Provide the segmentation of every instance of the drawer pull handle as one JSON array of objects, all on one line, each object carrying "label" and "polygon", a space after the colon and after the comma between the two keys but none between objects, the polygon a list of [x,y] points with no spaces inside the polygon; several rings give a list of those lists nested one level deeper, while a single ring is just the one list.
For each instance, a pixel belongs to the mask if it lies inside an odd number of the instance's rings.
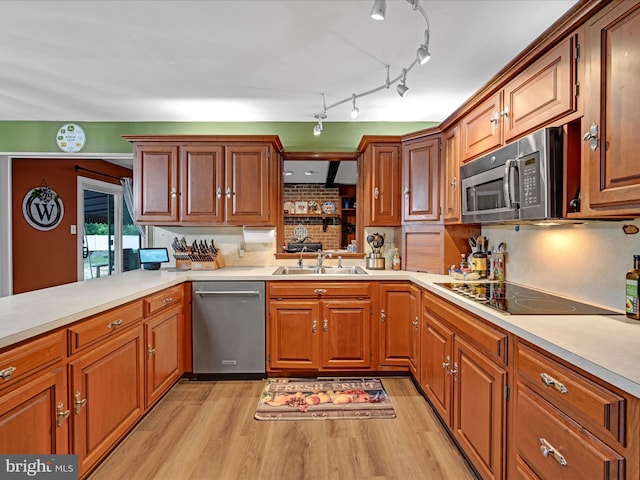
[{"label": "drawer pull handle", "polygon": [[86,397],[85,399],[81,399],[81,393],[78,391],[76,391],[74,396],[75,398],[74,403],[75,407],[74,409],[76,414],[80,414],[82,408],[86,406],[87,402]]},{"label": "drawer pull handle", "polygon": [[108,328],[110,329],[114,329],[122,325],[123,324],[123,320],[122,319],[118,319],[108,324]]},{"label": "drawer pull handle", "polygon": [[568,390],[565,385],[557,381],[557,380],[545,373],[541,373],[541,378],[546,387],[553,387],[557,390],[562,394],[568,393]]},{"label": "drawer pull handle", "polygon": [[0,377],[4,380],[8,380],[16,370],[16,367],[11,366],[1,371],[0,372]]},{"label": "drawer pull handle", "polygon": [[61,401],[57,405],[57,427],[62,427],[64,423],[64,420],[68,418],[70,414],[70,410],[64,410],[64,405]]},{"label": "drawer pull handle", "polygon": [[323,294],[327,293],[327,290],[325,289],[315,289],[314,292],[315,293],[320,295]]},{"label": "drawer pull handle", "polygon": [[166,298],[162,301],[166,304],[169,303],[173,301],[173,298],[170,296]]},{"label": "drawer pull handle", "polygon": [[563,466],[567,466],[567,462],[564,456],[557,451],[545,438],[539,438],[541,444],[540,449],[543,456],[547,457],[552,456],[559,464]]},{"label": "drawer pull handle", "polygon": [[449,374],[453,376],[454,377],[454,381],[457,381],[458,366],[457,362],[454,362],[454,368],[449,370]]}]

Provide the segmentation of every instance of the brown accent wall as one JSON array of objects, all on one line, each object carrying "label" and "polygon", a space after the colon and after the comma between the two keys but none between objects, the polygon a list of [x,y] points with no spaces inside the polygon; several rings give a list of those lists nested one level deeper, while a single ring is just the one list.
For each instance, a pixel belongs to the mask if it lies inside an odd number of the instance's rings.
[{"label": "brown accent wall", "polygon": [[[116,184],[120,184],[117,180],[84,172],[77,172],[73,169],[75,165],[119,177],[132,175],[131,170],[102,160],[56,159],[12,159],[12,225],[13,293],[15,294],[67,283],[71,283],[77,281],[77,236],[70,233],[71,225],[77,224],[77,177],[82,176]],[[42,231],[35,229],[28,224],[22,213],[22,202],[27,192],[33,188],[40,186],[43,181],[63,198],[64,216],[60,224],[54,230]]]}]

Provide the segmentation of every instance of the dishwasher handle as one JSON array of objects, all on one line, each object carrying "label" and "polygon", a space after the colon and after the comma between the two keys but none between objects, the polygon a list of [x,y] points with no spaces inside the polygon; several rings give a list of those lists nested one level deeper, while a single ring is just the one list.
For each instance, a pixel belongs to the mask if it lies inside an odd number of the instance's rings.
[{"label": "dishwasher handle", "polygon": [[227,291],[219,290],[212,291],[206,290],[196,290],[194,294],[203,295],[214,295],[219,296],[223,295],[244,296],[259,296],[261,291],[257,290],[231,290]]}]

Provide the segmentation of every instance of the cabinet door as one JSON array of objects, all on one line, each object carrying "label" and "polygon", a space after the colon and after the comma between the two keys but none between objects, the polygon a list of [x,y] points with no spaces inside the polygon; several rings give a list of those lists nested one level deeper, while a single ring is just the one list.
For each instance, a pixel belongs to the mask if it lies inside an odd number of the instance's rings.
[{"label": "cabinet door", "polygon": [[452,426],[452,375],[448,373],[453,367],[452,356],[453,332],[434,317],[428,313],[428,309],[423,298],[422,348],[421,353],[422,366],[420,380],[422,388],[436,410],[447,425]]},{"label": "cabinet door", "polygon": [[456,126],[444,134],[444,156],[443,161],[444,165],[443,184],[443,218],[445,222],[456,222],[460,220],[460,203],[461,199],[459,174],[460,160],[460,143],[459,128]]},{"label": "cabinet door", "polygon": [[466,115],[461,122],[462,156],[462,160],[465,161],[496,148],[502,145],[502,123],[500,114],[502,102],[502,90],[489,98]]},{"label": "cabinet door", "polygon": [[180,358],[182,354],[182,308],[175,308],[150,320],[145,324],[146,354],[146,388],[145,405],[147,409],[157,400],[179,379],[182,374]]},{"label": "cabinet door", "polygon": [[10,391],[3,394],[0,398],[0,451],[4,454],[68,454],[68,415],[69,405],[67,401],[66,376],[63,366],[41,374],[33,375],[33,379]]},{"label": "cabinet door", "polygon": [[236,225],[267,225],[273,223],[271,214],[270,195],[270,147],[266,145],[234,145],[226,147],[226,160],[225,165],[226,187],[224,193],[226,197],[226,222]]},{"label": "cabinet door", "polygon": [[454,342],[452,373],[454,381],[453,433],[484,479],[504,479],[506,436],[506,390],[507,372],[490,360],[472,345],[455,335]]},{"label": "cabinet door", "polygon": [[69,373],[72,428],[72,452],[78,455],[80,476],[102,458],[109,450],[129,429],[140,417],[144,409],[143,356],[143,334],[141,325],[126,332],[70,362]]},{"label": "cabinet door", "polygon": [[324,300],[322,304],[322,334],[321,351],[322,357],[321,362],[323,367],[348,369],[355,368],[369,368],[371,364],[371,300]]},{"label": "cabinet door", "polygon": [[575,42],[574,37],[570,37],[549,52],[506,85],[504,92],[503,118],[504,126],[504,141],[508,142],[553,120],[574,111],[576,107],[574,58]]},{"label": "cabinet door", "polygon": [[439,181],[440,145],[439,138],[435,137],[411,142],[403,145],[402,156],[403,196],[404,200],[403,221],[412,221],[439,220],[440,214],[439,189]]},{"label": "cabinet door", "polygon": [[410,367],[415,370],[416,348],[416,329],[413,322],[417,321],[418,312],[417,307],[419,303],[419,289],[409,284],[380,284],[380,291],[380,365]]},{"label": "cabinet door", "polygon": [[372,145],[371,150],[372,183],[371,196],[371,216],[369,226],[396,226],[401,224],[400,211],[400,164],[399,147],[394,145]]},{"label": "cabinet door", "polygon": [[320,303],[316,300],[285,300],[281,301],[272,301],[270,305],[268,328],[268,343],[269,347],[268,358],[268,364],[271,369],[317,369],[319,365],[319,336],[321,327],[320,322]]},{"label": "cabinet door", "polygon": [[588,184],[588,204],[599,213],[640,214],[640,163],[637,158],[640,147],[640,137],[637,131],[640,120],[640,84],[638,80],[640,76],[640,5],[636,2],[622,2],[587,26],[587,50],[589,68],[587,72],[587,97],[583,122],[583,133],[589,134],[592,128],[597,141],[594,151],[588,138],[583,147],[583,157],[586,161],[586,173],[583,177],[583,185]]},{"label": "cabinet door", "polygon": [[136,145],[134,160],[134,174],[133,178],[136,209],[136,220],[141,223],[150,223],[159,222],[165,224],[179,222],[178,181],[178,147],[174,146],[146,144],[144,145]]},{"label": "cabinet door", "polygon": [[215,223],[220,223],[224,221],[224,198],[223,194],[224,186],[224,150],[223,146],[207,145],[187,145],[180,148],[180,208],[181,214],[180,219],[182,223],[205,225]]}]

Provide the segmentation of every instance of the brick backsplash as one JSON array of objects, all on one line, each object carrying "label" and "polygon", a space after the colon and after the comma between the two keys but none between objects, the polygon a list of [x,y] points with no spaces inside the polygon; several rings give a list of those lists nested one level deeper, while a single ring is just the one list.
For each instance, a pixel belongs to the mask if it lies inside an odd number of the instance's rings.
[{"label": "brick backsplash", "polygon": [[[322,243],[323,250],[331,250],[344,247],[340,245],[341,233],[341,226],[338,218],[330,218],[326,227],[326,231],[323,232],[323,218],[303,215],[293,215],[285,218],[284,225],[284,237],[287,242],[294,236],[293,232],[296,227],[301,224],[305,226],[310,237],[310,241]],[[327,201],[332,201],[336,206],[336,213],[340,213],[341,208],[339,190],[338,188],[327,188],[322,184],[285,184],[284,189],[284,202],[303,202],[315,201],[317,204],[317,213],[322,213],[322,206]]]}]

